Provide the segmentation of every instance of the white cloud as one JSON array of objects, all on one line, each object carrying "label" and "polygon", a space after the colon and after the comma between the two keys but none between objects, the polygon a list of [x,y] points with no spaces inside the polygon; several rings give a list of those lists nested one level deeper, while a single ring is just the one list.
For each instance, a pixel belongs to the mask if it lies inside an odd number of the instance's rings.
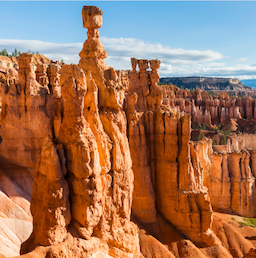
[{"label": "white cloud", "polygon": [[0,49],[6,49],[9,53],[13,52],[15,48],[19,51],[22,52],[26,52],[29,50],[33,52],[38,52],[53,60],[59,60],[63,59],[65,62],[70,63],[78,63],[79,59],[78,55],[82,48],[83,44],[84,43],[79,43],[61,44],[57,43],[45,42],[37,40],[22,40],[4,39],[0,39]]},{"label": "white cloud", "polygon": [[200,62],[207,62],[222,59],[223,55],[217,52],[209,50],[205,51],[193,50],[173,49],[168,46],[164,46],[159,43],[150,43],[142,40],[131,38],[110,38],[102,37],[101,40],[104,46],[108,53],[112,57],[118,57],[122,56],[127,57],[135,57],[139,59],[159,59],[162,63],[171,64],[194,64]]},{"label": "white cloud", "polygon": [[247,60],[247,58],[240,58],[239,61],[246,62]]},{"label": "white cloud", "polygon": [[[162,63],[173,64],[194,64],[200,62],[208,62],[223,58],[223,55],[217,52],[209,50],[205,51],[194,50],[172,49],[168,46],[164,46],[159,43],[150,43],[142,40],[131,38],[112,38],[102,37],[101,40],[109,56],[108,60],[120,59],[119,64],[124,57],[126,61],[132,57],[148,59],[160,59]],[[16,48],[22,52],[30,50],[32,51],[41,53],[52,59],[64,59],[66,63],[72,62],[77,63],[79,59],[78,54],[82,48],[82,43],[62,44],[38,41],[39,40],[12,40],[0,39],[0,49],[8,48],[6,49],[11,52]],[[129,70],[131,66],[126,62],[127,66],[124,68]]]},{"label": "white cloud", "polygon": [[[162,62],[159,70],[160,76],[189,76],[193,75],[198,76],[208,76],[233,77],[247,79],[256,78],[256,66],[240,64],[229,66],[222,62],[216,61],[225,57],[222,54],[211,50],[204,51],[194,50],[172,49],[159,43],[152,43],[137,39],[131,38],[114,38],[100,37],[101,40],[108,54],[108,58],[105,60],[108,65],[116,69],[126,70],[131,68],[130,58],[133,57],[147,59],[158,59]],[[82,48],[84,43],[75,43],[65,44],[37,41],[39,40],[16,40],[0,39],[0,50],[5,48],[10,52],[14,51],[15,48],[22,52],[28,51],[29,50],[40,53],[53,60],[59,60],[63,59],[66,63],[78,63],[80,58],[78,55]]]},{"label": "white cloud", "polygon": [[192,66],[188,66],[190,67],[184,66],[173,67],[170,69],[166,69],[161,67],[159,71],[162,77],[169,76],[205,76],[224,77],[228,77],[242,79],[256,79],[256,68],[255,66],[245,65],[225,66],[213,67],[211,65],[207,66],[198,65],[194,65]]}]

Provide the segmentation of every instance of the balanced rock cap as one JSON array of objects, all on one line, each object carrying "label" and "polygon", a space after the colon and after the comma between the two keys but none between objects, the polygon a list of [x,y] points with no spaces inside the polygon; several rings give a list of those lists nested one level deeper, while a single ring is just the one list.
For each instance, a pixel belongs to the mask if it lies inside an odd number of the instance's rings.
[{"label": "balanced rock cap", "polygon": [[83,22],[83,26],[84,28],[93,29],[97,29],[101,27],[102,25],[102,15],[103,13],[99,7],[91,6],[83,6],[82,12]]}]

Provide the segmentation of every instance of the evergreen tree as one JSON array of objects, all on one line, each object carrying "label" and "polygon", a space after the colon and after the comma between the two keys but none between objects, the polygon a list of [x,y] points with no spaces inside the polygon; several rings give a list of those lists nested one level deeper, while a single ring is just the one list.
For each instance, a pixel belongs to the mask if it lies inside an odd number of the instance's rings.
[{"label": "evergreen tree", "polygon": [[9,56],[7,50],[5,48],[3,51],[2,49],[1,55],[5,56]]},{"label": "evergreen tree", "polygon": [[201,141],[205,136],[204,132],[201,132],[199,136],[197,137],[197,141]]},{"label": "evergreen tree", "polygon": [[225,135],[224,135],[222,140],[221,143],[223,145],[227,145],[227,140]]}]

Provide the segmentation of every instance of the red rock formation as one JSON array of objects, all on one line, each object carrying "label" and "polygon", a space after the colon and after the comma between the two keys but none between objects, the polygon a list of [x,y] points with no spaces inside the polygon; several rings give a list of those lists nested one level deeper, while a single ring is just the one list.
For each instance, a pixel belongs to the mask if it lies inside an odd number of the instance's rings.
[{"label": "red rock formation", "polygon": [[[22,248],[23,252],[31,250],[37,245],[55,245],[57,249],[50,254],[58,253],[58,246],[63,244],[68,252],[76,252],[72,248],[82,251],[86,249],[91,254],[102,251],[102,255],[108,253],[113,257],[140,257],[138,229],[130,220],[133,185],[133,173],[131,169],[132,165],[126,131],[126,116],[122,109],[125,90],[127,86],[127,80],[123,72],[117,72],[107,66],[103,60],[105,51],[98,37],[98,30],[93,26],[87,24],[88,30],[88,38],[81,53],[80,68],[74,65],[62,67],[61,77],[59,82],[59,67],[53,64],[49,66],[50,88],[53,95],[49,95],[46,74],[45,66],[38,66],[43,68],[43,72],[38,71],[38,79],[43,85],[39,84],[36,80],[33,55],[24,54],[19,57],[20,67],[20,78],[18,90],[14,97],[24,99],[25,119],[32,114],[38,117],[47,115],[44,123],[39,121],[38,126],[44,124],[47,130],[42,130],[42,135],[37,145],[39,149],[38,153],[32,148],[27,148],[27,153],[21,152],[21,157],[12,155],[12,159],[16,162],[35,169],[35,162],[41,158],[35,177],[34,189],[40,188],[41,191],[33,190],[33,199],[31,207],[34,218],[34,230],[32,236]],[[65,185],[65,180],[60,177],[61,170],[65,172],[65,158],[66,160],[70,193],[72,220],[71,228],[76,228],[81,238],[85,238],[83,250],[76,241],[70,234],[66,234],[66,228],[69,223],[67,196],[68,189]],[[18,144],[23,145],[25,140],[37,140],[34,134],[39,130],[33,123],[26,123],[22,120],[20,124],[16,122],[15,130],[24,130],[25,124],[31,133],[27,138],[23,137],[19,139]],[[92,23],[102,15],[101,9],[94,7],[83,7],[83,17],[86,25],[86,18]],[[63,144],[64,150],[59,156],[64,158],[59,160],[53,145],[42,148],[44,136],[48,134],[55,142]],[[7,127],[10,114],[7,102],[2,114]],[[2,146],[2,152],[6,157],[11,158],[5,151],[12,147],[7,138]],[[45,206],[41,208],[46,216],[39,214],[38,206],[44,198]],[[62,191],[63,195],[56,195],[54,205],[49,197]],[[57,173],[53,184],[50,178],[41,180]],[[51,186],[45,193],[42,184]],[[43,109],[36,106],[38,102],[43,104]],[[44,170],[46,165],[49,166],[48,175]],[[52,206],[52,213],[47,210],[48,205]],[[90,252],[92,244],[98,246]],[[44,157],[50,162],[44,165]],[[87,239],[91,244],[85,248]],[[32,104],[27,107],[28,99]],[[12,130],[10,137],[15,135]],[[8,135],[3,129],[3,135]],[[59,85],[62,91],[60,96]],[[77,237],[77,233],[71,233]]]},{"label": "red rock formation", "polygon": [[[199,157],[200,163],[203,167],[204,171],[204,180],[205,184],[208,188],[212,206],[215,211],[233,213],[248,217],[254,217],[256,214],[253,203],[255,198],[255,178],[253,173],[254,169],[254,162],[253,160],[254,150],[250,150],[250,152],[244,149],[240,151],[224,152],[212,152],[211,140],[206,140],[206,137],[204,140],[198,143]],[[207,154],[205,150],[209,150]]]},{"label": "red rock formation", "polygon": [[[156,219],[155,196],[152,183],[151,170],[151,165],[152,163],[150,159],[151,155],[148,151],[148,147],[147,134],[146,129],[144,125],[144,119],[149,119],[150,113],[145,116],[138,116],[138,119],[130,120],[129,126],[129,130],[128,134],[131,153],[133,163],[132,167],[134,174],[135,179],[134,180],[133,205],[133,214],[142,221],[148,223],[153,223]],[[155,177],[154,180],[155,183]]]},{"label": "red rock formation", "polygon": [[45,109],[51,109],[51,107],[46,107],[46,101],[48,90],[48,88],[39,84],[36,80],[34,55],[25,53],[18,57],[19,67],[19,80],[17,85],[12,85],[7,92],[3,91],[1,93],[2,105],[0,134],[2,137],[2,141],[0,147],[0,154],[9,159],[14,161],[22,166],[34,168],[36,163],[40,156],[40,152],[44,138],[47,134],[51,136],[52,132],[50,121]]},{"label": "red rock formation", "polygon": [[51,63],[48,68],[47,73],[49,77],[49,88],[51,92],[52,93],[53,93],[56,98],[60,98],[61,96],[60,78],[60,72],[61,68],[60,65],[53,63]]},{"label": "red rock formation", "polygon": [[[129,118],[129,139],[132,157],[136,157],[133,168],[135,172],[135,183],[133,213],[142,221],[149,223],[154,222],[156,212],[153,201],[155,197],[151,189],[154,189],[156,193],[156,206],[158,211],[169,221],[191,239],[196,242],[201,242],[213,245],[213,241],[210,229],[211,228],[212,212],[209,197],[207,194],[207,190],[203,185],[203,177],[194,148],[190,143],[190,116],[178,113],[168,108],[160,109],[161,101],[157,98],[161,99],[160,87],[155,84],[159,77],[156,71],[160,63],[156,61],[151,60],[152,75],[156,75],[157,80],[151,81],[150,91],[145,93],[146,83],[141,79],[143,74],[147,75],[146,70],[148,60],[138,60],[140,70],[139,72],[140,80],[134,80],[138,74],[134,69],[129,76],[132,78],[130,91],[135,90],[144,105],[136,104],[132,93],[127,94],[127,112],[134,112],[127,114]],[[136,113],[136,109],[142,111],[144,107],[144,114]],[[133,68],[135,69],[135,59],[132,59]],[[148,95],[145,99],[143,92]],[[141,178],[145,178],[142,185]],[[147,106],[151,112],[146,111]],[[143,145],[136,146],[135,143]],[[140,161],[135,161],[140,158]]]},{"label": "red rock formation", "polygon": [[[241,98],[236,96],[230,97],[227,93],[223,92],[217,93],[215,95],[211,95],[207,92],[203,92],[201,89],[195,90],[184,90],[174,86],[161,86],[164,93],[163,100],[163,104],[172,107],[178,111],[183,111],[192,115],[192,123],[198,123],[205,124],[210,129],[212,129],[214,124],[225,123],[231,118],[237,119],[242,117],[243,118],[250,120],[255,117],[255,100],[253,100],[249,97],[243,96],[242,100]],[[138,84],[138,82],[133,82]]]},{"label": "red rock formation", "polygon": [[39,245],[45,246],[58,244],[64,241],[67,237],[67,227],[70,223],[71,217],[69,199],[69,192],[68,183],[64,178],[67,169],[62,164],[60,154],[63,151],[62,146],[57,146],[55,147],[50,138],[46,136],[41,152],[40,162],[38,162],[34,178],[33,190],[31,204],[31,210],[33,217],[33,232],[29,240],[23,245],[22,252],[25,253],[32,250]]},{"label": "red rock formation", "polygon": [[[33,232],[30,237],[22,246],[23,258],[40,257],[92,257],[138,258],[143,257],[241,257],[252,252],[253,245],[232,219],[212,211],[231,212],[245,216],[255,216],[254,202],[256,168],[254,162],[254,149],[237,151],[213,152],[211,140],[205,138],[199,142],[191,142],[191,120],[213,127],[213,120],[225,121],[232,117],[239,117],[238,108],[246,117],[253,117],[254,102],[246,98],[240,101],[222,92],[220,99],[200,90],[194,91],[182,90],[173,86],[161,87],[157,85],[159,77],[157,70],[160,65],[160,60],[131,60],[133,70],[129,72],[116,71],[105,64],[106,52],[99,38],[99,29],[102,24],[102,11],[97,7],[85,6],[82,12],[84,28],[88,28],[87,37],[81,52],[79,65],[62,65],[45,62],[35,55],[25,54],[19,56],[19,82],[13,81],[10,85],[4,84],[2,92],[3,104],[0,133],[2,140],[0,144],[0,206],[1,232],[9,236],[2,237],[0,232],[0,254],[17,255],[20,246],[31,230],[31,216],[29,211],[32,183],[34,179],[31,207],[33,218]],[[243,141],[247,144],[248,139],[244,136]],[[135,71],[138,63],[139,71]]]}]

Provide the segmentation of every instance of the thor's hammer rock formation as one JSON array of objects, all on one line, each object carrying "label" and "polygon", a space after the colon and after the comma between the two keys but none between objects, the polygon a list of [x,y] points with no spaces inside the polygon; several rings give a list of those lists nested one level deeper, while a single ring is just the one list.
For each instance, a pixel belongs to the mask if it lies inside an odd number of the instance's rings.
[{"label": "thor's hammer rock formation", "polygon": [[[256,170],[253,137],[244,135],[238,146],[236,137],[232,138],[233,151],[227,143],[225,151],[213,150],[211,138],[204,138],[197,142],[191,140],[191,121],[206,121],[208,127],[213,127],[211,116],[224,121],[232,116],[238,119],[245,111],[247,118],[252,118],[253,102],[245,100],[240,103],[226,96],[218,110],[214,106],[220,99],[213,99],[201,91],[188,92],[174,87],[158,86],[160,60],[131,59],[132,71],[117,71],[107,65],[104,60],[108,56],[99,38],[99,29],[102,25],[102,12],[98,7],[84,6],[82,11],[83,25],[87,30],[87,38],[79,55],[80,60],[78,65],[73,64],[67,65],[52,61],[42,56],[23,53],[17,59],[18,68],[9,60],[9,68],[1,69],[1,78],[0,151],[0,254],[10,257],[22,254],[21,258],[97,258],[120,258],[175,257],[180,258],[205,257],[240,258],[254,256],[256,229],[240,226],[242,216],[255,217],[255,180]],[[196,104],[206,107],[202,111]],[[12,70],[6,78],[8,69]]]}]

